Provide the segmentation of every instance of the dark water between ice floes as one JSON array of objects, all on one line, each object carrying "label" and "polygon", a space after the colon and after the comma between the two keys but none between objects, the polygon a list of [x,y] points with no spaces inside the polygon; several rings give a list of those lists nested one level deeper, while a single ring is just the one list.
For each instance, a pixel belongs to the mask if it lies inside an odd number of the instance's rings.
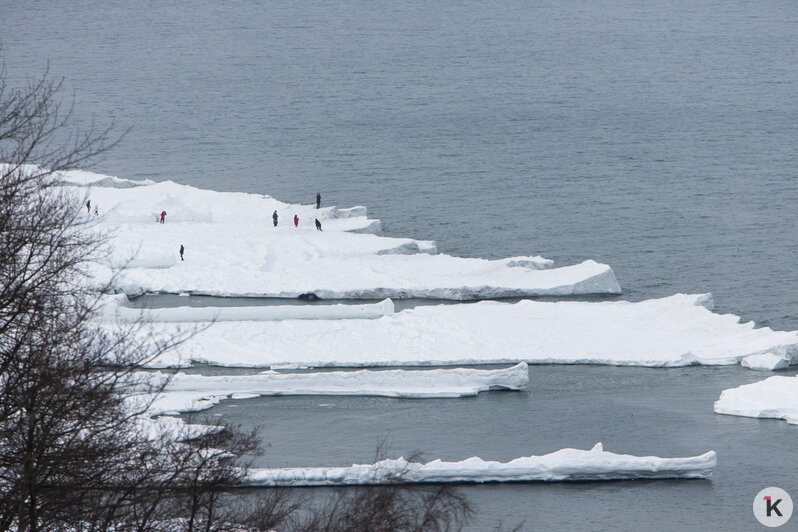
[{"label": "dark water between ice floes", "polygon": [[710,480],[641,481],[463,486],[464,492],[479,506],[472,530],[489,530],[499,519],[508,524],[526,519],[529,530],[750,530],[757,528],[750,506],[757,491],[772,484],[798,493],[795,465],[798,461],[798,428],[776,420],[761,420],[713,414],[712,405],[723,389],[759,380],[765,375],[736,367],[656,369],[591,366],[531,366],[529,392],[488,392],[474,398],[421,400],[357,397],[273,397],[223,402],[205,414],[247,427],[257,426],[268,447],[256,463],[261,467],[343,465],[373,461],[376,446],[384,440],[391,457],[421,449],[427,459],[459,460],[475,455],[485,459],[506,460],[530,454],[543,454],[565,447],[589,448],[599,440],[611,452],[668,457],[697,455],[711,449],[718,453],[718,465]]}]

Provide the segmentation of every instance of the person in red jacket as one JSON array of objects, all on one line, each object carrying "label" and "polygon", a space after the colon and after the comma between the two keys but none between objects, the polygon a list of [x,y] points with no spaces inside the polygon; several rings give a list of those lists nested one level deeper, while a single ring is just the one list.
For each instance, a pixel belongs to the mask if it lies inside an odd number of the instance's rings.
[{"label": "person in red jacket", "polygon": [[165,217],[167,213],[164,209],[160,214],[160,223],[163,224],[165,223]]},{"label": "person in red jacket", "polygon": [[295,214],[294,219],[294,223],[295,227],[298,227],[298,224],[299,220],[298,215]]}]

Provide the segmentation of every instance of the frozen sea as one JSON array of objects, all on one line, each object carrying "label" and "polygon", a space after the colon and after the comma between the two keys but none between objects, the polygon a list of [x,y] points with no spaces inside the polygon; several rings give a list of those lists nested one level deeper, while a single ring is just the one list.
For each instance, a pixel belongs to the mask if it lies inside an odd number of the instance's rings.
[{"label": "frozen sea", "polygon": [[[791,0],[756,2],[618,0],[451,2],[361,0],[237,2],[0,2],[0,42],[10,80],[20,82],[38,75],[48,66],[54,76],[65,76],[66,95],[74,95],[77,120],[113,121],[129,134],[93,169],[127,178],[171,179],[204,188],[269,194],[284,201],[310,203],[319,190],[324,204],[367,205],[387,234],[435,240],[443,253],[491,258],[538,254],[566,264],[592,258],[612,266],[629,300],[712,291],[718,312],[731,312],[778,329],[798,329],[798,45],[798,4]],[[474,529],[526,520],[530,529],[752,529],[752,496],[772,484],[798,496],[796,429],[782,422],[718,416],[711,409],[721,390],[765,377],[737,367],[665,369],[578,367],[532,367],[529,394],[492,393],[466,400],[406,401],[387,399],[268,398],[223,404],[210,412],[241,423],[264,425],[269,465],[343,465],[370,458],[375,443],[386,436],[397,454],[418,448],[431,457],[504,459],[601,441],[614,452],[685,456],[715,449],[720,459],[712,481],[645,482],[480,486],[464,488],[480,509]]]}]

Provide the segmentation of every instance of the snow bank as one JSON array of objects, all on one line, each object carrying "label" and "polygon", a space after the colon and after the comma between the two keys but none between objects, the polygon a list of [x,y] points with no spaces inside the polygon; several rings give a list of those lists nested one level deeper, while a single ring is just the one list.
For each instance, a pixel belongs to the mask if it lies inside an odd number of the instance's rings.
[{"label": "snow bank", "polygon": [[[579,294],[619,294],[620,288],[611,267],[591,261],[555,269],[551,261],[540,257],[515,257],[497,260],[456,257],[438,254],[434,241],[379,237],[379,221],[368,219],[365,207],[343,209],[282,203],[268,196],[203,190],[167,181],[158,183],[132,182],[135,186],[124,188],[113,179],[85,172],[65,172],[61,181],[78,185],[78,197],[87,196],[99,209],[98,225],[112,234],[110,261],[103,268],[125,268],[115,281],[115,287],[129,295],[146,292],[189,293],[222,296],[296,297],[307,292],[323,298],[377,299],[418,297],[463,300],[541,295],[560,296]],[[156,223],[160,211],[166,210],[166,224]],[[279,226],[273,227],[272,214],[278,212]],[[324,230],[317,231],[313,222],[318,217]],[[178,249],[185,245],[184,261],[180,259]],[[293,215],[299,216],[299,227],[293,227]],[[100,280],[111,278],[110,274],[97,273]]]},{"label": "snow bank", "polygon": [[108,320],[118,320],[122,322],[132,322],[140,320],[151,322],[177,322],[186,323],[195,322],[262,321],[296,319],[320,320],[357,319],[375,319],[394,313],[394,305],[390,298],[378,303],[358,305],[287,305],[232,307],[185,307],[150,309],[134,308],[114,302],[105,306],[103,310],[103,317]]},{"label": "snow bank", "polygon": [[327,467],[252,469],[244,482],[249,486],[317,486],[372,485],[396,483],[493,482],[568,481],[638,479],[708,478],[717,464],[716,452],[710,451],[698,456],[679,458],[642,457],[605,452],[600,442],[590,450],[583,450],[567,448],[546,455],[521,457],[508,462],[486,461],[477,457],[455,462],[444,462],[439,459],[426,463],[407,462],[404,458],[383,460],[372,464],[354,464],[350,467]]},{"label": "snow bank", "polygon": [[[424,399],[433,398],[452,398],[472,396],[487,390],[524,390],[528,383],[528,366],[523,362],[510,368],[486,370],[465,368],[425,370],[390,370],[376,371],[366,370],[342,372],[281,373],[270,371],[255,375],[211,376],[179,373],[172,376],[164,393],[157,397],[150,411],[153,415],[203,410],[213,406],[222,400],[277,395],[322,395],[377,396]],[[167,375],[157,372],[151,376],[157,381],[165,379]]]},{"label": "snow bank", "polygon": [[[639,302],[545,302],[525,300],[515,303],[489,301],[458,305],[420,306],[374,320],[247,322],[218,323],[192,337],[181,348],[182,364],[192,360],[220,365],[251,367],[268,367],[279,364],[298,364],[307,366],[464,365],[487,363],[575,363],[660,367],[672,367],[696,364],[713,365],[735,364],[744,357],[759,353],[777,353],[791,359],[798,349],[798,333],[774,331],[768,328],[754,328],[754,323],[740,323],[738,316],[717,314],[706,308],[712,301],[707,295],[680,295]],[[157,366],[181,365],[178,354],[166,354],[153,364]],[[160,330],[168,335],[180,326],[163,324]]]},{"label": "snow bank", "polygon": [[798,424],[798,377],[774,376],[761,381],[725,390],[721,393],[720,397],[714,404],[715,413],[749,417],[783,419],[791,424]]}]

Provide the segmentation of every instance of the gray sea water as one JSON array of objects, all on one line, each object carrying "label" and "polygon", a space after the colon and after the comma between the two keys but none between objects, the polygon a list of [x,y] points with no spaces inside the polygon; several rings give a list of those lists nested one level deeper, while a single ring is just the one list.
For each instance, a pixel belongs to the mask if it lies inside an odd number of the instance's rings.
[{"label": "gray sea water", "polygon": [[[713,292],[718,309],[780,329],[798,329],[798,243],[798,3],[793,1],[631,0],[384,1],[380,0],[181,2],[23,2],[0,0],[0,42],[9,80],[15,85],[44,71],[66,78],[65,95],[75,97],[74,119],[83,124],[112,120],[129,134],[93,169],[122,177],[164,179],[220,190],[267,193],[286,201],[311,203],[319,190],[324,204],[366,205],[389,234],[436,240],[442,252],[481,257],[539,254],[567,264],[590,257],[612,265],[628,300],[685,292]],[[382,399],[272,399],[224,405],[213,411],[245,423],[268,421],[269,458],[278,464],[347,463],[369,457],[376,440],[389,435],[397,452],[420,448],[429,456],[456,459],[472,454],[502,459],[569,446],[589,446],[601,438],[610,450],[671,455],[697,454],[713,447],[721,454],[716,475],[708,482],[631,482],[604,484],[483,486],[465,488],[480,509],[475,529],[525,519],[531,529],[755,529],[750,503],[758,490],[773,483],[797,495],[795,429],[781,422],[715,416],[710,410],[721,389],[764,377],[738,368],[661,370],[584,367],[533,367],[529,394],[488,394],[472,400],[419,402]]]}]

